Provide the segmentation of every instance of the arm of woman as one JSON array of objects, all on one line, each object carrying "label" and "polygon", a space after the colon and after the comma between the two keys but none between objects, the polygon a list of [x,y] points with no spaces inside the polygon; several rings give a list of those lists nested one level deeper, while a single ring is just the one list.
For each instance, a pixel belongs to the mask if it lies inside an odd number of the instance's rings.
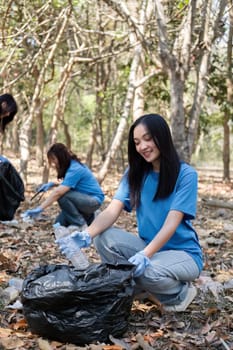
[{"label": "arm of woman", "polygon": [[154,254],[163,247],[163,246],[172,236],[175,232],[177,227],[178,227],[182,220],[184,215],[182,212],[174,210],[170,210],[168,214],[164,223],[160,230],[152,241],[148,244],[144,250],[144,254],[148,257],[150,258]]},{"label": "arm of woman", "polygon": [[113,199],[106,209],[103,210],[95,219],[85,230],[81,232],[77,231],[74,232],[69,236],[64,237],[57,240],[58,245],[59,243],[61,251],[65,251],[70,242],[70,238],[73,239],[80,248],[88,247],[90,245],[93,238],[107,229],[112,226],[119,216],[124,206],[122,202],[116,199]]},{"label": "arm of woman", "polygon": [[59,186],[55,188],[45,200],[41,203],[40,208],[43,210],[48,207],[53,203],[59,199],[61,197],[67,192],[70,190],[70,187],[62,185],[59,185]]},{"label": "arm of woman", "polygon": [[123,210],[124,204],[120,201],[116,199],[113,199],[110,203],[95,219],[91,224],[91,225],[87,227],[86,232],[89,233],[90,237],[92,238],[96,236],[113,225],[119,216],[122,210]]}]

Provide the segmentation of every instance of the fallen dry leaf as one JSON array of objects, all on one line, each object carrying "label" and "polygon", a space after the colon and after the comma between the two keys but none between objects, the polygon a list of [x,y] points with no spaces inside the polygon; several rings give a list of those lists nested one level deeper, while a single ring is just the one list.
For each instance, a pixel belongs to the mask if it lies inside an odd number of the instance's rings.
[{"label": "fallen dry leaf", "polygon": [[28,327],[27,321],[24,319],[22,319],[18,321],[17,322],[12,324],[12,329],[16,330],[20,330],[25,329]]},{"label": "fallen dry leaf", "polygon": [[7,350],[14,349],[22,349],[24,345],[24,341],[18,338],[13,338],[13,337],[11,338],[2,338],[0,339],[0,343],[3,347],[3,348]]},{"label": "fallen dry leaf", "polygon": [[104,345],[103,348],[103,350],[123,350],[123,347],[116,345]]}]

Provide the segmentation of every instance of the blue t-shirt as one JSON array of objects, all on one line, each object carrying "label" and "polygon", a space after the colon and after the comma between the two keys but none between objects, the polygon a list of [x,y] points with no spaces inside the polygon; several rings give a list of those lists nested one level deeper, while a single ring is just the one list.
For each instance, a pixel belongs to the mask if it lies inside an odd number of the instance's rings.
[{"label": "blue t-shirt", "polygon": [[[158,186],[159,174],[153,171],[150,171],[144,180],[141,191],[141,197],[140,204],[136,209],[136,213],[139,236],[148,244],[151,242],[163,225],[170,210],[176,210],[184,213],[183,220],[177,228],[175,233],[161,249],[161,251],[166,250],[181,250],[185,251],[193,257],[201,271],[203,266],[202,253],[198,238],[190,220],[195,218],[197,201],[197,172],[189,165],[185,163],[182,163],[175,187],[173,192],[167,198],[152,200],[155,194]],[[124,209],[128,211],[132,210],[130,203],[129,187],[126,173],[122,179],[114,197],[124,203]]]},{"label": "blue t-shirt", "polygon": [[0,155],[0,162],[9,162],[9,160],[3,156]]},{"label": "blue t-shirt", "polygon": [[71,160],[70,166],[69,167],[66,172],[65,176],[61,184],[62,185],[69,187],[73,190],[89,195],[93,197],[94,197],[101,205],[104,199],[104,194],[97,180],[94,176],[93,174],[87,166],[83,164],[81,164],[75,160]]}]

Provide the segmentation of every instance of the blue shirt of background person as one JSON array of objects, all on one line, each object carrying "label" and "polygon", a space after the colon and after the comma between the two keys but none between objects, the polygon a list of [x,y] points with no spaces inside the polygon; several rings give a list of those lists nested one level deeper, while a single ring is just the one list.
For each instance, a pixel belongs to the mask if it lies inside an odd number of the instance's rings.
[{"label": "blue shirt of background person", "polygon": [[99,184],[88,167],[84,164],[81,164],[75,160],[71,160],[70,166],[69,167],[66,172],[63,181],[60,183],[64,186],[70,187],[70,189],[93,196],[101,205],[104,199],[104,195],[103,192],[100,187]]},{"label": "blue shirt of background person", "polygon": [[9,162],[9,160],[5,157],[1,155],[0,156],[0,162]]}]

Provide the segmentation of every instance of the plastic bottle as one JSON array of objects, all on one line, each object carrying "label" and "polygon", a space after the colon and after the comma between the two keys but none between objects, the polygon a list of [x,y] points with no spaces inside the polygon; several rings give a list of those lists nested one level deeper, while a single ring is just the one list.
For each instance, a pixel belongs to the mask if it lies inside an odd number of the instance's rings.
[{"label": "plastic bottle", "polygon": [[26,213],[22,213],[21,216],[23,222],[30,224],[34,224],[34,219],[27,215],[24,214]]},{"label": "plastic bottle", "polygon": [[8,283],[10,287],[14,287],[16,289],[20,292],[22,291],[23,285],[23,279],[15,277],[16,278],[11,278]]},{"label": "plastic bottle", "polygon": [[86,256],[76,244],[75,243],[71,245],[68,245],[67,250],[66,256],[71,262],[74,267],[80,270],[84,270],[89,266],[89,262]]},{"label": "plastic bottle", "polygon": [[70,234],[76,231],[82,231],[82,227],[80,226],[75,225],[71,225],[66,228],[68,229]]},{"label": "plastic bottle", "polygon": [[64,226],[60,225],[60,223],[57,223],[53,225],[55,237],[57,239],[61,238],[65,236],[68,236],[70,233],[68,229]]},{"label": "plastic bottle", "polygon": [[19,291],[14,287],[12,286],[8,286],[10,287],[5,288],[2,293],[1,296],[1,298],[4,304],[7,305],[13,301],[16,300],[19,295]]},{"label": "plastic bottle", "polygon": [[[89,266],[89,262],[85,254],[81,250],[77,244],[75,244],[75,240],[70,239],[72,240],[67,240],[67,244],[66,251],[65,255],[70,261],[74,267],[80,270],[84,270]],[[56,239],[70,235],[70,233],[69,229],[63,226],[62,226],[58,223],[57,223],[53,225]]]}]

